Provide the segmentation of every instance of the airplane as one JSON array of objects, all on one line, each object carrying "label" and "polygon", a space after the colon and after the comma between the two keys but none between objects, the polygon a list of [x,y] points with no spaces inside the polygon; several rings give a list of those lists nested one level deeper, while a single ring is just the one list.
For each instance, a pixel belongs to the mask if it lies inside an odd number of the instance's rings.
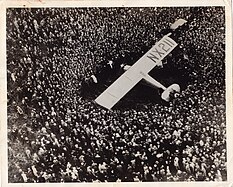
[{"label": "airplane", "polygon": [[[111,110],[111,108],[131,90],[138,82],[142,80],[154,88],[161,89],[164,91],[161,95],[161,98],[167,102],[169,102],[171,93],[180,93],[180,86],[177,84],[173,84],[168,87],[167,88],[148,74],[154,67],[158,66],[162,66],[162,60],[179,45],[169,36],[173,33],[170,32],[161,39],[147,52],[134,64],[132,66],[126,65],[122,65],[122,67],[125,72],[113,83],[101,94],[95,99],[96,103],[105,108]],[[187,21],[183,19],[179,19],[169,27],[173,30],[177,28],[187,22]]]}]

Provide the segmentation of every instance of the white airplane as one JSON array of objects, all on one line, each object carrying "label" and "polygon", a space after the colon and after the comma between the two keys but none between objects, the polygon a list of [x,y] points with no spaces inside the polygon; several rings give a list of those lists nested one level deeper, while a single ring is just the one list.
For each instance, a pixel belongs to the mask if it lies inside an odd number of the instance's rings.
[{"label": "white airplane", "polygon": [[[113,83],[100,95],[95,99],[95,102],[104,107],[110,110],[113,106],[133,88],[139,81],[143,80],[147,83],[156,88],[160,88],[164,90],[161,96],[162,99],[168,102],[170,99],[170,94],[174,92],[180,92],[180,86],[177,84],[172,84],[167,88],[163,85],[157,81],[148,74],[155,66],[162,66],[162,60],[178,45],[173,39],[169,37],[172,34],[170,33],[166,35],[159,41],[145,54],[132,66],[127,65],[123,68],[126,72],[124,73]],[[180,26],[182,21],[177,20],[174,24],[170,25],[178,28],[176,27]]]}]

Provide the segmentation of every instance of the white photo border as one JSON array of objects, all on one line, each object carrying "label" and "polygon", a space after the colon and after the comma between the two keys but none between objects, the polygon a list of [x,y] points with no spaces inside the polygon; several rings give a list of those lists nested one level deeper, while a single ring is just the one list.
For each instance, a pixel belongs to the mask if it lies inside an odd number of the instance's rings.
[{"label": "white photo border", "polygon": [[[62,0],[58,1],[41,0],[35,1],[22,1],[2,0],[0,3],[0,21],[1,27],[0,38],[1,45],[0,56],[0,93],[1,91],[0,100],[0,151],[1,155],[0,182],[2,186],[14,187],[21,186],[51,186],[61,187],[66,186],[94,186],[98,187],[109,186],[125,187],[130,186],[141,186],[148,185],[148,187],[157,186],[167,187],[172,185],[181,186],[203,186],[229,187],[233,185],[233,128],[232,124],[233,120],[233,110],[232,103],[233,105],[232,95],[233,91],[232,82],[232,13],[232,9],[230,0],[179,0],[165,1],[159,0],[155,1],[151,0],[124,0],[114,1],[112,0],[108,1],[104,0],[80,1],[66,1]],[[7,99],[6,52],[6,8],[15,7],[23,8],[34,7],[106,7],[141,7],[157,6],[161,7],[194,6],[225,6],[226,36],[226,108],[226,117],[227,139],[227,181],[223,182],[142,182],[134,183],[130,182],[112,183],[53,183],[37,183],[33,184],[27,183],[8,183],[7,135]]]}]

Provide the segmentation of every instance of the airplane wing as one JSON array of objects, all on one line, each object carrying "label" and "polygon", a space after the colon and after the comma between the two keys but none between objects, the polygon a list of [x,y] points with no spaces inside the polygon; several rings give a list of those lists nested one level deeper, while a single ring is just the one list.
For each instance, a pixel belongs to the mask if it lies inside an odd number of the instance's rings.
[{"label": "airplane wing", "polygon": [[122,75],[111,85],[99,96],[96,98],[95,102],[104,107],[108,109],[110,109],[126,94],[147,74],[156,66],[160,64],[161,64],[162,59],[163,59],[178,45],[174,40],[169,37],[170,33],[166,35],[159,41],[145,54],[128,70]]}]

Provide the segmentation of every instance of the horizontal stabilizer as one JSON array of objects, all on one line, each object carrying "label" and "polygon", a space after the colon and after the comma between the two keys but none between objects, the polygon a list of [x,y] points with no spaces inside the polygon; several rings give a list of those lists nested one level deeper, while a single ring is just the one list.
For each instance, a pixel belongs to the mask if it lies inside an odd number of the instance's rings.
[{"label": "horizontal stabilizer", "polygon": [[178,28],[180,26],[181,26],[187,22],[187,21],[183,19],[179,19],[173,23],[170,27],[173,31],[174,30]]}]

